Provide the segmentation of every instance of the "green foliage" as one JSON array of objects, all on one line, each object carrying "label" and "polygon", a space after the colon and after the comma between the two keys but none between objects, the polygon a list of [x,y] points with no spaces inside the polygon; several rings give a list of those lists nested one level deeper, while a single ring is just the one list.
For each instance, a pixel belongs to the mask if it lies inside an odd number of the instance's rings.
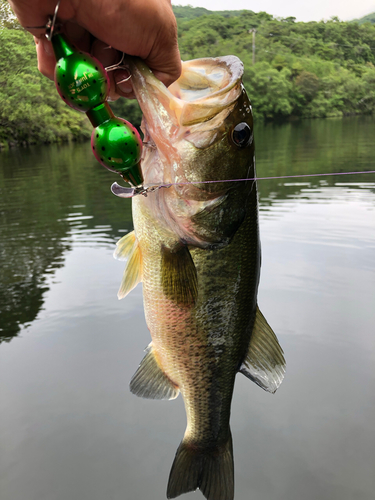
[{"label": "green foliage", "polygon": [[[257,119],[274,119],[285,118],[291,115],[305,117],[326,117],[375,112],[373,82],[375,67],[375,25],[342,22],[336,17],[328,21],[301,23],[290,17],[283,19],[274,17],[264,12],[240,11],[211,12],[204,9],[195,9],[191,7],[174,7],[179,27],[179,42],[182,59],[235,54],[245,63],[244,82],[252,101],[254,114]],[[255,49],[255,65],[252,64],[252,32],[256,28]]]},{"label": "green foliage", "polygon": [[316,95],[320,86],[319,82],[319,78],[314,74],[306,71],[302,71],[295,79],[295,86],[305,99],[307,101],[311,101]]},{"label": "green foliage", "polygon": [[[86,139],[90,137],[91,127],[85,116],[67,107],[57,93],[53,82],[49,81],[38,72],[35,48],[32,37],[17,25],[9,27],[0,27],[0,145],[13,144],[46,143],[73,140]],[[10,25],[10,19],[4,16],[2,20],[5,24]]]},{"label": "green foliage", "polygon": [[292,85],[290,81],[290,70],[286,69],[279,71],[265,62],[259,62],[249,68],[244,77],[244,84],[248,92],[252,99],[252,106],[258,116],[270,119],[279,118],[284,118],[290,115],[293,110],[290,97],[292,92]]},{"label": "green foliage", "polygon": [[360,24],[369,23],[375,24],[375,12],[370,14],[369,14],[359,19],[354,20],[353,22],[356,22]]},{"label": "green foliage", "polygon": [[23,29],[19,23],[16,17],[11,9],[9,4],[7,0],[0,0],[0,30],[2,27],[14,29],[18,29],[22,30]]},{"label": "green foliage", "polygon": [[[173,6],[173,11],[175,15],[176,19],[184,19],[189,20],[206,15],[212,14],[212,12],[207,9],[201,7],[181,6]],[[241,16],[245,12],[250,12],[248,11],[229,11],[216,11],[214,12],[224,17],[234,17]]]},{"label": "green foliage", "polygon": [[[290,16],[285,19],[275,18],[266,12],[238,11],[211,12],[203,8],[173,6],[178,23],[181,57],[185,60],[203,57],[215,57],[231,54],[237,55],[245,64],[244,82],[252,102],[255,119],[284,119],[290,116],[309,117],[328,117],[363,113],[372,114],[375,110],[375,25],[370,23],[371,15],[356,22],[341,22],[337,17],[327,21],[303,23]],[[19,25],[5,0],[0,1],[0,145],[28,143],[55,142],[88,138],[91,133],[91,126],[85,116],[67,107],[57,94],[54,84],[39,74],[33,40]],[[141,112],[137,102],[122,99],[110,104],[116,114],[139,126],[141,119]],[[255,65],[252,64],[252,29],[256,29],[255,46]]]},{"label": "green foliage", "polygon": [[173,6],[173,9],[176,19],[193,19],[199,17],[203,15],[206,15],[211,13],[212,12],[202,7],[193,8],[189,6]]}]

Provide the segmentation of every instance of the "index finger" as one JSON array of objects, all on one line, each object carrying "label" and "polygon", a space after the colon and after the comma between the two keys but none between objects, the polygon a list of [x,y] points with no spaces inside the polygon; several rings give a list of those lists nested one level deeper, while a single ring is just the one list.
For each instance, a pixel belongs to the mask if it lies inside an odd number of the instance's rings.
[{"label": "index finger", "polygon": [[[31,2],[27,0],[9,0],[9,4],[17,17],[21,25],[36,37],[40,38],[45,33],[45,29],[48,22],[49,18],[53,16],[57,4],[56,0],[38,0]],[[71,2],[63,1],[59,7],[58,15],[60,20],[67,20],[74,17],[75,12]]]}]

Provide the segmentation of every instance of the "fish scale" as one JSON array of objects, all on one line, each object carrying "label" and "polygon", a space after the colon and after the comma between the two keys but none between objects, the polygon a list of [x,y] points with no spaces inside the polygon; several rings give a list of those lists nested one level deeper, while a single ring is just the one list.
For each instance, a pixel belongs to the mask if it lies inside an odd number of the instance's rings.
[{"label": "fish scale", "polygon": [[[134,200],[134,222],[142,251],[143,265],[143,290],[147,322],[149,326],[156,355],[162,369],[173,383],[178,386],[184,398],[188,422],[188,437],[191,442],[211,445],[228,437],[230,409],[235,375],[245,355],[250,338],[251,324],[254,320],[256,308],[254,298],[259,276],[259,254],[258,225],[256,207],[256,189],[252,190],[247,218],[229,245],[218,250],[193,249],[191,253],[198,275],[199,290],[197,303],[193,308],[184,309],[165,297],[160,277],[162,264],[160,249],[163,242],[157,230],[150,231],[150,226],[157,227],[147,210],[142,211],[145,200],[141,198]],[[219,342],[212,342],[212,337],[220,331]],[[221,403],[219,407],[217,393],[221,394]],[[237,301],[233,294],[241,297]],[[213,301],[212,306],[206,305]]]},{"label": "fish scale", "polygon": [[[187,419],[186,430],[173,462],[166,497],[171,498],[199,488],[208,500],[232,500],[234,496],[234,474],[232,440],[230,428],[230,411],[236,373],[240,372],[269,392],[274,392],[282,382],[286,363],[276,337],[258,308],[257,298],[260,270],[260,252],[257,191],[255,180],[244,183],[172,186],[132,199],[134,231],[120,240],[115,256],[128,259],[119,295],[121,299],[142,280],[145,314],[152,341],[130,384],[131,391],[139,396],[157,399],[174,399],[180,392],[184,400]],[[134,90],[144,115],[143,126],[153,143],[153,148],[146,148],[141,162],[145,184],[233,178],[255,177],[253,127],[250,103],[241,83],[242,65],[234,55],[222,58],[197,60],[183,63],[182,77],[167,90],[140,60],[128,59]],[[210,88],[210,74],[215,80]],[[198,87],[194,100],[194,85]],[[220,85],[216,75],[221,75]]]}]

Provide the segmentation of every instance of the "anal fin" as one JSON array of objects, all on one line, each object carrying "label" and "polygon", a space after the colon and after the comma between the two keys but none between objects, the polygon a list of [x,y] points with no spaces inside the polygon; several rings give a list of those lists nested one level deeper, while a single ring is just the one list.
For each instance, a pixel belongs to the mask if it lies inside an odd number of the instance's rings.
[{"label": "anal fin", "polygon": [[179,395],[179,390],[170,380],[162,370],[155,357],[151,343],[146,350],[146,354],[136,372],[132,378],[130,384],[130,391],[137,396],[150,399],[174,399]]},{"label": "anal fin", "polygon": [[187,246],[182,246],[176,251],[172,251],[165,247],[162,247],[162,284],[164,294],[170,299],[175,301],[180,307],[193,307],[196,302],[198,294],[198,285],[196,268]]},{"label": "anal fin", "polygon": [[266,391],[273,393],[278,389],[284,377],[285,371],[285,361],[282,349],[275,334],[260,311],[257,307],[255,320],[247,355],[239,371]]},{"label": "anal fin", "polygon": [[138,241],[135,235],[134,230],[120,239],[113,256],[119,260],[127,260],[127,262],[118,294],[118,298],[121,299],[125,297],[138,283],[142,281],[142,256]]}]

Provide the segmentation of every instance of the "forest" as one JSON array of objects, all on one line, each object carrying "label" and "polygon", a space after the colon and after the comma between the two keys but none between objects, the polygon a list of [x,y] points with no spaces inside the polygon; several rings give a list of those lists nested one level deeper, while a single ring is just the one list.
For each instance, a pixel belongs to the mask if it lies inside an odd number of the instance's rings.
[{"label": "forest", "polygon": [[[318,22],[297,22],[295,18],[276,18],[266,12],[238,11],[222,11],[212,12],[202,8],[173,6],[177,21],[181,58],[185,60],[203,57],[213,57],[234,54],[243,61],[245,70],[243,81],[252,103],[255,120],[282,120],[308,118],[326,118],[357,114],[372,114],[375,110],[375,26],[372,22],[374,15],[351,22],[344,22],[336,18]],[[91,132],[89,123],[85,116],[67,107],[58,96],[53,83],[38,73],[34,43],[31,35],[22,29],[12,15],[5,0],[0,1],[0,147],[16,145],[88,139]],[[116,114],[140,126],[141,113],[136,101],[120,99],[111,104]]]}]

